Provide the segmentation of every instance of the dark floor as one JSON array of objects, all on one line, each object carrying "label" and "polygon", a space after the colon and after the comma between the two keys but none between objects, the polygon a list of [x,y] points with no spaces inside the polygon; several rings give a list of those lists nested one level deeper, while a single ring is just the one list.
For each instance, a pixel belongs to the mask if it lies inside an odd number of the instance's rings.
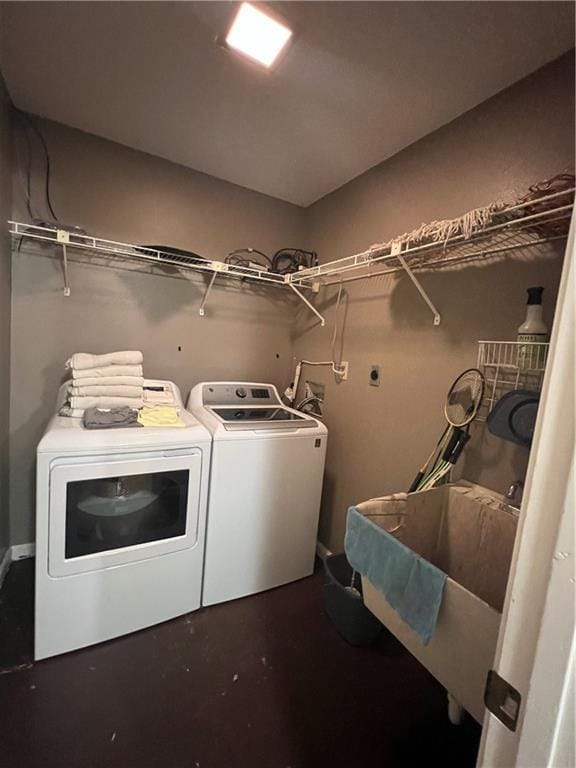
[{"label": "dark floor", "polygon": [[260,595],[202,610],[165,624],[95,647],[30,665],[32,630],[33,560],[13,564],[0,596],[0,762],[4,768],[240,768],[346,768],[434,766],[465,768],[475,765],[480,729],[470,718],[457,728],[447,722],[445,692],[417,661],[388,635],[374,649],[355,649],[341,639],[322,610],[322,574]]}]

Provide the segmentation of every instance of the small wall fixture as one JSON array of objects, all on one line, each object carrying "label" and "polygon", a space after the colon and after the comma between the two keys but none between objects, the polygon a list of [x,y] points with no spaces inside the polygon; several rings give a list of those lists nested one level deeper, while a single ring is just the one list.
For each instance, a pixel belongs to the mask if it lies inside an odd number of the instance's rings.
[{"label": "small wall fixture", "polygon": [[232,25],[226,37],[226,45],[233,49],[266,67],[271,67],[292,36],[292,30],[279,21],[250,3],[243,2],[240,7]]}]

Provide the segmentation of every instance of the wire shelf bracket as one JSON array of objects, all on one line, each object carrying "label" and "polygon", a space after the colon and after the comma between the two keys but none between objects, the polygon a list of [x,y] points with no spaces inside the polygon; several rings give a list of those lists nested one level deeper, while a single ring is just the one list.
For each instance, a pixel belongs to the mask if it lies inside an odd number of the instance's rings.
[{"label": "wire shelf bracket", "polygon": [[63,243],[62,248],[62,264],[63,268],[64,284],[63,293],[65,297],[69,297],[71,294],[71,289],[69,284],[68,269],[67,247],[66,243]]},{"label": "wire shelf bracket", "polygon": [[205,315],[205,307],[206,303],[215,281],[217,276],[218,272],[215,271],[212,276],[208,285],[206,288],[201,304],[199,308],[199,315],[204,318]]},{"label": "wire shelf bracket", "polygon": [[71,289],[69,284],[68,265],[68,261],[67,246],[70,240],[69,237],[69,232],[62,230],[57,230],[56,237],[57,242],[62,244],[62,265],[64,284],[63,291],[64,297],[69,297],[71,294]]},{"label": "wire shelf bracket", "polygon": [[311,311],[319,318],[321,326],[324,327],[326,322],[323,316],[314,306],[301,292],[291,281],[287,281],[287,284],[292,290]]},{"label": "wire shelf bracket", "polygon": [[397,257],[402,267],[433,314],[434,318],[433,321],[435,326],[439,326],[441,322],[441,316],[437,309],[431,300],[423,287],[409,266],[401,253],[401,242],[392,243],[391,254]]}]

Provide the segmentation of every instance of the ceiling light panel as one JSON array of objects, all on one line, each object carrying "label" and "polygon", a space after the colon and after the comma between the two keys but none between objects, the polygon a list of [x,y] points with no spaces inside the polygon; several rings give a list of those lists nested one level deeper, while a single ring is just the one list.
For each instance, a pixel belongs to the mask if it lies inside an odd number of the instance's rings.
[{"label": "ceiling light panel", "polygon": [[229,47],[267,67],[273,64],[292,36],[292,30],[255,6],[249,3],[242,3],[226,38],[226,42]]}]

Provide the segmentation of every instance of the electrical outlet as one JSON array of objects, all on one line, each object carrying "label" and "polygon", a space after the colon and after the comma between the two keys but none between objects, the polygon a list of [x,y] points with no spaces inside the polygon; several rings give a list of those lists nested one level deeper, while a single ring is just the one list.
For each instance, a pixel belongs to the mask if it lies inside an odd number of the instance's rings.
[{"label": "electrical outlet", "polygon": [[340,377],[340,381],[346,381],[348,380],[349,370],[349,362],[347,361],[341,361],[339,367],[341,371]]},{"label": "electrical outlet", "polygon": [[380,365],[373,365],[370,367],[369,378],[369,384],[372,386],[380,386],[381,381],[380,370]]}]

